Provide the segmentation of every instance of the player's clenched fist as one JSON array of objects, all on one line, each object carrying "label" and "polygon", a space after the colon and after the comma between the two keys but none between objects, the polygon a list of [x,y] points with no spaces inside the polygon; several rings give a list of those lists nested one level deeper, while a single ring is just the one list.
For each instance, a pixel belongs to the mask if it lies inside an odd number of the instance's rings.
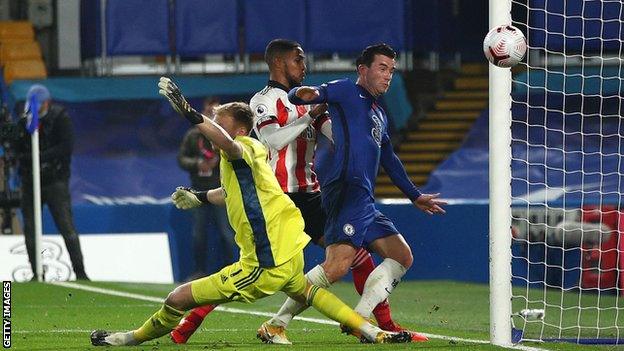
[{"label": "player's clenched fist", "polygon": [[193,124],[199,124],[203,122],[203,116],[190,106],[190,105],[182,94],[178,86],[170,79],[166,77],[161,77],[158,84],[159,90],[159,94],[163,95],[170,103],[173,108]]},{"label": "player's clenched fist", "polygon": [[172,201],[178,209],[184,209],[184,210],[198,207],[202,205],[202,203],[194,193],[187,188],[181,187],[177,187],[175,192],[171,196]]}]

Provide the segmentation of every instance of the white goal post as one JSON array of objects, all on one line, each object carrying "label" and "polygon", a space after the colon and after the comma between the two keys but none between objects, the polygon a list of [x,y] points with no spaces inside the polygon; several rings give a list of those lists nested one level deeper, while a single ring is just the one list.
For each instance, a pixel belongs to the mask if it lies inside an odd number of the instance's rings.
[{"label": "white goal post", "polygon": [[525,60],[510,70],[489,65],[489,169],[490,309],[490,336],[492,344],[506,346],[525,341],[547,342],[551,341],[584,344],[624,344],[624,59],[624,2],[612,0],[489,0],[489,28],[509,23],[525,33],[528,50]]},{"label": "white goal post", "polygon": [[[511,238],[510,234],[511,222],[511,128],[511,74],[508,68],[500,68],[490,64],[489,69],[489,185],[489,233],[490,273],[490,336],[492,344],[502,346],[507,346],[511,344],[511,252]],[[504,24],[511,24],[511,0],[489,0],[489,28]]]}]

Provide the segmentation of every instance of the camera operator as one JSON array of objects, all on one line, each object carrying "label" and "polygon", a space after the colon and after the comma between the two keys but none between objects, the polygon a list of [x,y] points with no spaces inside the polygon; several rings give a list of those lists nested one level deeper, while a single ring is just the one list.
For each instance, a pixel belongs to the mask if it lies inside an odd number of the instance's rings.
[{"label": "camera operator", "polygon": [[[25,109],[25,117],[30,111],[30,101],[34,99],[38,108],[39,121],[41,196],[41,204],[47,204],[57,227],[64,239],[72,264],[77,279],[88,280],[84,267],[79,238],[74,226],[69,189],[70,165],[74,139],[72,122],[64,107],[52,102],[48,89],[44,85],[34,84],[28,91]],[[19,170],[22,186],[22,194],[21,207],[23,214],[25,238],[29,259],[33,272],[36,270],[36,259],[41,256],[35,254],[34,239],[34,224],[31,137],[27,129],[27,118],[23,117],[18,121],[20,135],[15,147],[20,163]]]}]

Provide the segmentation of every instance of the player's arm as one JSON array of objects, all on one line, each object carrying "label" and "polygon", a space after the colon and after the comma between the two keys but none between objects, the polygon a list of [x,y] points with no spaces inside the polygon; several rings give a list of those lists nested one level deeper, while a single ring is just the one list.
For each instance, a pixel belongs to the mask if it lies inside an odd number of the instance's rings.
[{"label": "player's arm", "polygon": [[312,123],[322,114],[326,111],[327,107],[325,104],[318,105],[304,115],[288,124],[280,126],[276,117],[277,113],[274,108],[275,102],[265,97],[261,96],[257,96],[250,102],[254,117],[254,129],[260,140],[264,142],[276,150],[280,150],[292,142]]},{"label": "player's arm", "polygon": [[345,99],[348,93],[354,85],[350,80],[346,79],[337,80],[326,83],[319,86],[304,86],[291,89],[288,96],[290,102],[296,105],[316,104],[327,103],[338,103]]},{"label": "player's arm", "polygon": [[225,198],[223,190],[221,187],[205,191],[197,191],[191,188],[185,187],[177,187],[175,192],[171,196],[172,201],[178,209],[189,209],[199,207],[204,204],[211,203],[217,205],[225,205]]},{"label": "player's arm", "polygon": [[386,140],[382,143],[381,152],[381,163],[384,169],[392,181],[410,200],[417,207],[428,214],[444,214],[445,210],[441,206],[447,203],[436,198],[441,194],[422,194],[409,178],[402,163],[396,154],[394,153],[392,145],[386,134]]},{"label": "player's arm", "polygon": [[315,120],[314,125],[315,129],[326,137],[333,142],[332,126],[331,121],[331,120],[328,113],[324,113]]},{"label": "player's arm", "polygon": [[160,94],[167,98],[173,108],[191,123],[197,126],[201,133],[209,139],[215,146],[223,151],[227,156],[229,160],[239,159],[242,158],[242,146],[230,137],[227,132],[212,120],[204,116],[191,107],[175,83],[167,77],[161,77],[158,85]]},{"label": "player's arm", "polygon": [[231,138],[229,134],[220,126],[212,120],[204,117],[204,122],[197,125],[200,132],[210,140],[215,146],[226,154],[228,160],[242,159],[243,148],[240,143]]}]

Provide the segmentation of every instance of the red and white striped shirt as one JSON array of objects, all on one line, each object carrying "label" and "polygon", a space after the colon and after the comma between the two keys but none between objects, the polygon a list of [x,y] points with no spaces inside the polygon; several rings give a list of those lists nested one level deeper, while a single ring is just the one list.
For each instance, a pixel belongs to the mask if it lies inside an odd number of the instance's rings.
[{"label": "red and white striped shirt", "polygon": [[313,164],[317,134],[320,130],[329,138],[331,138],[331,127],[328,116],[324,115],[314,120],[309,114],[309,106],[297,106],[290,103],[288,99],[286,87],[274,81],[270,81],[266,87],[254,95],[250,101],[250,106],[254,114],[254,129],[259,139],[269,150],[269,162],[284,192],[315,192],[320,190]]}]

